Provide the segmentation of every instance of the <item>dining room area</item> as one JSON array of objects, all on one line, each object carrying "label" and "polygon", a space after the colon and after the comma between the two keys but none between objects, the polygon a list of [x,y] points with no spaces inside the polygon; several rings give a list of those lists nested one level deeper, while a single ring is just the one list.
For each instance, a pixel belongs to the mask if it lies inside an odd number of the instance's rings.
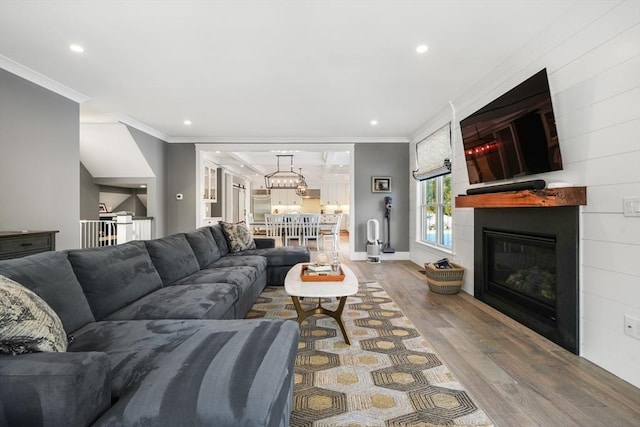
[{"label": "dining room area", "polygon": [[343,252],[348,249],[348,233],[340,228],[343,223],[343,214],[305,213],[266,213],[263,221],[256,221],[249,217],[249,225],[255,237],[266,237],[273,238],[278,246],[287,246],[294,245],[307,246],[311,251],[334,252]]}]

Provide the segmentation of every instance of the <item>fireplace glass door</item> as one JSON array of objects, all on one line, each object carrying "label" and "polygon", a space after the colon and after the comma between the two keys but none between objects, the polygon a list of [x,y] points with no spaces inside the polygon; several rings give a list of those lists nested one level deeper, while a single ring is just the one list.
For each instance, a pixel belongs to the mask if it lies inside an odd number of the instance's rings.
[{"label": "fireplace glass door", "polygon": [[486,243],[488,291],[496,294],[519,305],[527,308],[552,321],[556,320],[556,247],[555,236],[541,236],[498,231],[485,230]]}]

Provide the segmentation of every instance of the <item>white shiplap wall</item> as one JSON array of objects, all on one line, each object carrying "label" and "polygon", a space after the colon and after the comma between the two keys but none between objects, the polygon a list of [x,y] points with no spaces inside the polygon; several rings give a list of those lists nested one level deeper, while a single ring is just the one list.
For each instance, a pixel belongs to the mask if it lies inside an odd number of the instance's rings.
[{"label": "white shiplap wall", "polygon": [[[592,1],[579,3],[566,13],[564,18],[498,66],[481,81],[453,101],[456,111],[443,107],[442,113],[432,118],[414,135],[413,144],[435,130],[448,120],[453,120],[454,165],[453,170],[453,192],[462,195],[469,186],[462,149],[459,121],[539,70],[547,67],[565,170],[539,175],[548,182],[563,181],[587,187],[588,205],[581,209],[580,269],[581,335],[580,355],[635,385],[640,387],[640,342],[623,334],[623,316],[627,314],[640,318],[640,218],[624,217],[622,213],[622,197],[640,197],[640,0],[622,1]],[[456,209],[454,213],[454,253],[448,255],[468,268],[463,290],[473,294],[473,209]],[[419,264],[447,255],[415,242],[416,230],[416,186],[413,182],[411,260]]]}]

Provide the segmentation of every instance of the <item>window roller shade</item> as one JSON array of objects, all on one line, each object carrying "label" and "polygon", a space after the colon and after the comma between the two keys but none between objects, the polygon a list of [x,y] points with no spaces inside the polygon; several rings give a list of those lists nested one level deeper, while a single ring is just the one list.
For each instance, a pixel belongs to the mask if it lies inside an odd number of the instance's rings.
[{"label": "window roller shade", "polygon": [[451,139],[451,124],[450,122],[445,125],[416,144],[416,149],[417,169],[412,173],[415,179],[420,181],[436,177],[447,174],[451,172],[451,160],[452,156]]}]

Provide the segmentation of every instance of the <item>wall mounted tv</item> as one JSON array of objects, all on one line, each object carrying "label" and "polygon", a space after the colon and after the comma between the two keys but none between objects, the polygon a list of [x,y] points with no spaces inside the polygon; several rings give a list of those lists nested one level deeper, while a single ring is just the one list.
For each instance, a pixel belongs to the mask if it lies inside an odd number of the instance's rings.
[{"label": "wall mounted tv", "polygon": [[471,184],[496,181],[563,169],[562,162],[547,76],[546,68],[536,74],[460,122],[468,174]]}]

